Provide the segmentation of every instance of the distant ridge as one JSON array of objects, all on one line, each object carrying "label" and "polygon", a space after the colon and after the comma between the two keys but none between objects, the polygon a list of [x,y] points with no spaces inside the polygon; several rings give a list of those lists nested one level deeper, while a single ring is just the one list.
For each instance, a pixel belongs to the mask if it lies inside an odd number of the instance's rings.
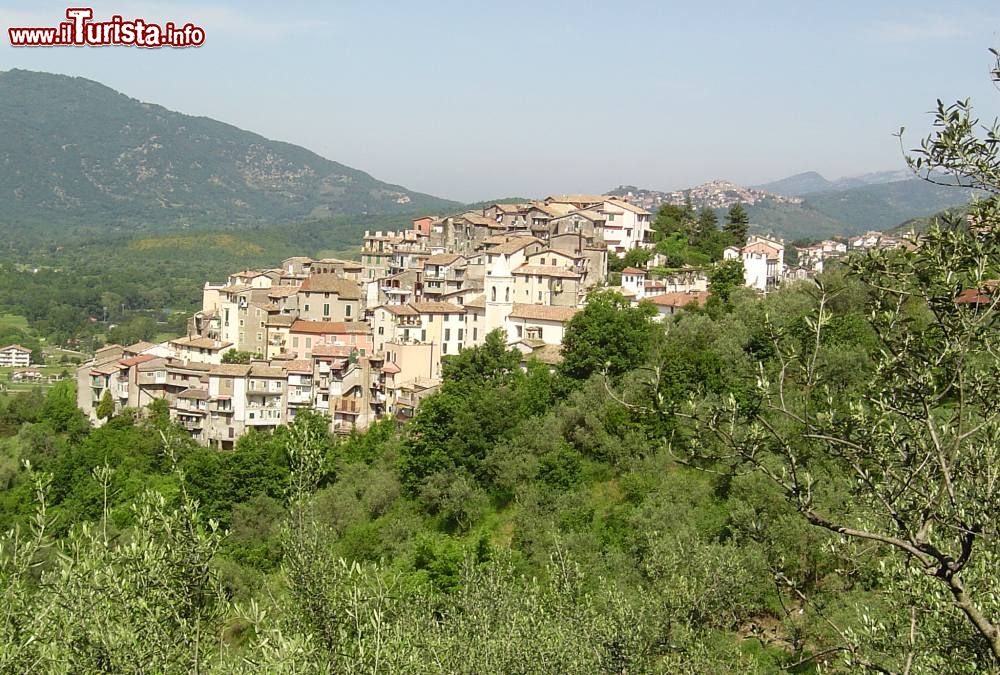
[{"label": "distant ridge", "polygon": [[235,226],[347,215],[384,214],[451,209],[459,204],[380,181],[364,172],[324,158],[304,148],[272,140],[205,117],[193,117],[138,101],[91,80],[13,69],[0,74],[0,228],[53,228],[71,226],[148,230],[181,225]]}]

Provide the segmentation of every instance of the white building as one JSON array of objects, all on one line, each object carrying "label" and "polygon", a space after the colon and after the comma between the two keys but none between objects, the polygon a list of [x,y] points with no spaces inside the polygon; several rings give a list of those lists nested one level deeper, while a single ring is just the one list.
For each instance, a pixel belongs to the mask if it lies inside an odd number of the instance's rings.
[{"label": "white building", "polygon": [[12,344],[0,349],[0,367],[27,367],[30,363],[31,351],[17,344]]},{"label": "white building", "polygon": [[777,287],[784,276],[784,241],[771,239],[756,235],[748,237],[747,243],[742,249],[735,247],[730,247],[724,250],[724,260],[743,260],[745,283],[747,287],[763,291]]}]

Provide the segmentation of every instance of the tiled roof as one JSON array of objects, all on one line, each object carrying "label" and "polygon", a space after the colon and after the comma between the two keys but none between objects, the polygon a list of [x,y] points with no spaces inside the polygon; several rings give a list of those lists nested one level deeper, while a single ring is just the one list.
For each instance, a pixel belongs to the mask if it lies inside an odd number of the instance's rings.
[{"label": "tiled roof", "polygon": [[440,314],[465,313],[464,307],[452,303],[442,302],[414,302],[409,304],[413,309],[422,314]]},{"label": "tiled roof", "polygon": [[514,237],[502,244],[497,245],[487,251],[493,253],[509,255],[517,252],[533,244],[541,244],[540,240],[534,237],[528,236]]},{"label": "tiled roof", "polygon": [[299,359],[290,361],[284,363],[283,367],[287,369],[289,373],[312,373],[313,365],[311,361]]},{"label": "tiled roof", "polygon": [[564,195],[550,196],[546,198],[546,202],[578,204],[599,204],[609,199],[609,197],[602,195],[596,195],[572,194],[570,195]]},{"label": "tiled roof", "polygon": [[189,388],[177,394],[177,398],[183,399],[204,400],[209,400],[209,394],[207,390],[201,389]]},{"label": "tiled roof", "polygon": [[159,345],[146,341],[141,341],[123,348],[125,352],[129,352],[135,354],[141,354],[141,353],[157,347]]},{"label": "tiled roof", "polygon": [[24,353],[30,353],[30,350],[18,344],[12,344],[1,348],[0,347],[0,352],[8,351],[9,350],[13,350],[18,351]]},{"label": "tiled roof", "polygon": [[291,326],[295,320],[291,315],[269,315],[266,321],[266,325],[272,326],[285,327]]},{"label": "tiled roof", "polygon": [[627,267],[622,270],[622,274],[629,274],[636,275],[634,274],[644,275],[647,273],[646,270],[639,269],[634,267]]},{"label": "tiled roof", "polygon": [[620,208],[630,211],[639,215],[650,215],[650,212],[643,208],[620,199],[613,198],[606,201]]},{"label": "tiled roof", "polygon": [[539,320],[561,322],[569,321],[579,310],[577,307],[567,307],[514,303],[509,317],[531,320]]},{"label": "tiled roof", "polygon": [[370,328],[367,323],[362,321],[354,322],[332,322],[316,321],[296,320],[291,325],[290,331],[294,333],[325,334],[365,334],[370,332]]},{"label": "tiled roof", "polygon": [[562,278],[579,279],[581,275],[578,273],[562,267],[549,265],[536,265],[524,264],[513,270],[513,274],[535,275]]},{"label": "tiled roof", "polygon": [[485,295],[478,295],[465,303],[465,307],[470,308],[485,308]]},{"label": "tiled roof", "polygon": [[418,314],[418,312],[408,305],[398,304],[382,304],[378,308],[383,309],[396,316],[414,316]]},{"label": "tiled roof", "polygon": [[311,350],[312,358],[321,357],[344,357],[349,356],[352,351],[350,347],[338,345],[316,345]]},{"label": "tiled roof", "polygon": [[169,342],[180,347],[201,349],[220,350],[233,345],[229,342],[216,341],[209,338],[201,337],[194,338],[186,337],[173,340]]},{"label": "tiled roof", "polygon": [[129,367],[143,363],[158,358],[156,356],[148,354],[142,354],[120,361],[121,365]]},{"label": "tiled roof", "polygon": [[251,366],[244,364],[223,364],[213,366],[209,375],[230,376],[244,377],[250,372]]},{"label": "tiled roof", "polygon": [[255,363],[250,366],[250,377],[277,378],[285,378],[286,372],[284,368],[280,367],[274,367],[259,363]]},{"label": "tiled roof", "polygon": [[297,294],[301,287],[294,285],[277,285],[267,289],[267,295],[272,298],[283,297],[288,297]]},{"label": "tiled roof", "polygon": [[464,257],[458,254],[448,253],[439,253],[431,256],[425,261],[425,265],[449,265],[460,259],[464,259]]},{"label": "tiled roof", "polygon": [[357,283],[334,274],[318,274],[307,277],[300,288],[303,292],[324,292],[335,293],[342,299],[356,300],[361,299],[362,295],[361,288]]}]

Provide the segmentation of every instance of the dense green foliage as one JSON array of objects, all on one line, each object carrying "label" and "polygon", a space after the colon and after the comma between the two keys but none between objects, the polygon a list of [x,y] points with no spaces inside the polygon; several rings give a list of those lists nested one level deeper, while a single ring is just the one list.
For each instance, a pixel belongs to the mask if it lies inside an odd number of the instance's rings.
[{"label": "dense green foliage", "polygon": [[[7,671],[33,661],[58,672],[132,671],[138,658],[166,669],[230,672],[778,672],[853,671],[858,661],[842,649],[844,631],[872,645],[871,611],[891,623],[904,608],[891,606],[898,573],[878,549],[831,547],[835,540],[808,525],[775,487],[753,473],[704,471],[676,460],[711,440],[669,412],[694,401],[730,396],[752,406],[759,363],[774,365],[773,329],[804,349],[811,344],[809,318],[818,306],[815,290],[803,284],[759,298],[741,289],[705,311],[685,310],[661,327],[613,294],[597,294],[568,327],[564,365],[556,372],[534,362],[524,371],[499,334],[444,361],[444,384],[404,427],[387,420],[353,437],[333,438],[321,416],[303,415],[271,436],[247,434],[231,453],[195,447],[167,419],[162,405],[141,416],[129,410],[90,430],[73,407],[72,383],[62,383],[44,399],[18,393],[1,406],[0,524],[21,530],[21,543],[4,542],[0,564],[10,608],[0,622]],[[816,363],[836,381],[841,397],[861,392],[871,377],[876,341],[866,318],[867,290],[857,281],[836,276],[823,280],[838,293]],[[849,500],[851,482],[832,473],[824,489],[832,499]],[[96,627],[82,608],[116,602]],[[135,622],[156,620],[157,632],[140,639]],[[46,561],[35,573],[17,567],[27,560]],[[38,496],[45,495],[45,513],[34,515]],[[955,622],[950,636],[969,630]]]},{"label": "dense green foliage", "polygon": [[16,70],[0,73],[0,164],[19,168],[0,174],[0,231],[33,232],[58,224],[61,231],[70,227],[96,233],[154,231],[165,225],[222,225],[277,222],[345,215],[382,214],[454,208],[457,204],[378,181],[368,174],[321,157],[301,147],[273,141],[207,118],[187,116],[135,100],[86,79]]}]

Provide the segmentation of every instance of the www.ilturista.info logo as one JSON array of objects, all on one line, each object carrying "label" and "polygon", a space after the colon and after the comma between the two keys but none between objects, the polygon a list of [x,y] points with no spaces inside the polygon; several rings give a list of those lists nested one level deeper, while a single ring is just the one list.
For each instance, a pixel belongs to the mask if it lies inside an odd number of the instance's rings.
[{"label": "www.ilturista.info logo", "polygon": [[191,23],[179,25],[169,21],[161,25],[138,18],[125,21],[121,15],[113,15],[109,21],[93,21],[93,8],[68,8],[65,13],[68,21],[62,22],[56,27],[12,27],[7,29],[11,45],[17,47],[62,46],[130,46],[150,48],[170,47],[174,48],[199,47],[205,42],[205,29]]}]

